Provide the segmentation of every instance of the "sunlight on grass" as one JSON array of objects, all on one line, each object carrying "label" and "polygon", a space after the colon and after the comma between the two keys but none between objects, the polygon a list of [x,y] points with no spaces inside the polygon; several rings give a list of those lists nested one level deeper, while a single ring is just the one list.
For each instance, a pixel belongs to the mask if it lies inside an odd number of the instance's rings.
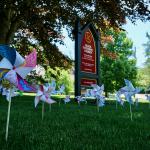
[{"label": "sunlight on grass", "polygon": [[[5,134],[6,118],[7,114],[8,104],[4,97],[0,97],[0,123],[1,127],[0,134],[0,146],[2,150],[35,150],[33,149],[40,150],[58,149],[75,150],[79,149],[96,150],[103,149],[108,150],[112,149],[131,150],[135,149],[138,150],[150,150],[150,141],[149,137],[150,133],[150,121],[149,117],[150,111],[147,104],[143,103],[140,103],[137,108],[133,105],[132,109],[133,115],[133,121],[130,120],[129,104],[126,102],[123,108],[120,104],[116,110],[115,101],[111,100],[106,101],[106,106],[100,109],[99,114],[97,111],[96,104],[89,100],[87,105],[83,104],[79,107],[77,103],[72,99],[71,103],[66,104],[62,103],[59,107],[58,103],[52,104],[50,112],[49,109],[49,105],[45,103],[44,114],[44,118],[42,121],[42,101],[38,104],[37,108],[34,108],[33,101],[33,93],[27,93],[28,96],[17,97],[13,97],[12,100],[9,131],[8,142],[6,143],[4,138]],[[55,95],[56,101],[60,101],[58,99],[63,97],[66,95]]]}]

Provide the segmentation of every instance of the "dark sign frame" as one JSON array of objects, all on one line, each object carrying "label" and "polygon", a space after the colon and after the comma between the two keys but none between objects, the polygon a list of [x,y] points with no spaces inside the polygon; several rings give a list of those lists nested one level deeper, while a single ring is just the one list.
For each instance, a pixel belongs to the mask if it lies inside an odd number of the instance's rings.
[{"label": "dark sign frame", "polygon": [[[89,85],[81,85],[81,81],[82,79],[82,83],[87,81],[87,83],[93,80],[93,81],[95,80],[97,85],[100,85],[100,38],[98,30],[96,30],[95,26],[91,23],[87,23],[87,24],[81,27],[80,24],[79,19],[77,22],[76,20],[75,31],[74,29],[75,35],[75,96],[77,96],[81,95],[81,89],[91,88],[90,87]],[[81,64],[84,64],[81,61],[81,45],[86,32],[90,30],[91,32],[94,40],[96,53],[95,59],[96,63],[96,73],[82,71],[81,68]]]}]

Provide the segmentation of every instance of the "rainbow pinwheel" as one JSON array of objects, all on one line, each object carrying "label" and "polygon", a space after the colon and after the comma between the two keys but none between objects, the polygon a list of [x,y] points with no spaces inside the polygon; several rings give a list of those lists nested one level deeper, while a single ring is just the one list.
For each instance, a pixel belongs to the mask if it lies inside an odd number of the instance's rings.
[{"label": "rainbow pinwheel", "polygon": [[[24,91],[31,92],[35,91],[35,88],[31,87],[24,79],[27,75],[36,65],[36,61],[37,57],[36,50],[35,50],[29,55],[24,59],[14,48],[10,47],[7,45],[0,45],[0,80],[5,79],[9,81],[9,82],[17,87],[19,90]],[[5,134],[6,142],[8,137],[9,120],[10,116],[11,98],[13,95],[13,90],[12,85],[9,91],[5,90],[5,95],[9,102],[8,105],[7,121],[6,126],[6,136]]]},{"label": "rainbow pinwheel", "polygon": [[52,104],[57,102],[51,99],[49,94],[51,89],[47,86],[40,85],[40,86],[35,97],[35,108],[37,105],[40,101],[40,100],[49,104]]},{"label": "rainbow pinwheel", "polygon": [[70,96],[68,94],[64,100],[64,102],[65,104],[70,102],[71,100],[70,101]]},{"label": "rainbow pinwheel", "polygon": [[37,57],[36,50],[35,50],[29,55],[24,59],[15,49],[10,47],[6,45],[2,46],[1,44],[0,47],[0,56],[2,56],[3,57],[1,61],[0,62],[0,79],[5,79],[7,80],[14,85],[20,90],[30,92],[36,91],[34,90],[36,89],[28,85],[28,83],[24,80],[27,75],[36,65],[36,61]]}]

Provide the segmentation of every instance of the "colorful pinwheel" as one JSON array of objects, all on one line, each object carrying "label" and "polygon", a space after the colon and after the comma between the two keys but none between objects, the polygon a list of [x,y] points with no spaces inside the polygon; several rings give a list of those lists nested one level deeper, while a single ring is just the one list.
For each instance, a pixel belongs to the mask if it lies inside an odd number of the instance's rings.
[{"label": "colorful pinwheel", "polygon": [[[35,88],[31,87],[24,79],[27,75],[36,65],[36,58],[37,60],[36,50],[35,50],[29,55],[24,59],[15,49],[10,47],[7,45],[0,45],[0,60],[1,58],[0,65],[0,80],[4,79],[8,80],[11,84],[15,85],[18,89],[24,91],[31,92],[35,91]],[[11,99],[13,93],[12,88],[11,89],[9,92],[8,101],[9,101],[8,108],[7,118],[6,131],[6,140],[7,142],[8,135],[9,119],[10,115]],[[6,93],[7,95],[7,92]]]},{"label": "colorful pinwheel", "polygon": [[36,89],[28,85],[28,83],[24,80],[27,75],[36,65],[36,61],[37,57],[36,50],[35,50],[29,55],[24,59],[14,48],[10,48],[9,46],[1,46],[0,44],[0,55],[3,57],[1,61],[0,62],[0,79],[4,79],[3,78],[7,80],[14,85],[20,90],[30,92],[34,92],[35,90]]}]

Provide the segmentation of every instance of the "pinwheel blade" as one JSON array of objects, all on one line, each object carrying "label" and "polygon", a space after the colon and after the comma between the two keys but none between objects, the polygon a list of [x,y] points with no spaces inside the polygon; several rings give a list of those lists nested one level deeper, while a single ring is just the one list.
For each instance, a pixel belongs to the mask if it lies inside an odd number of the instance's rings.
[{"label": "pinwheel blade", "polygon": [[134,91],[135,89],[132,84],[131,81],[130,81],[126,79],[124,79],[126,86],[130,89],[128,90]]},{"label": "pinwheel blade", "polygon": [[17,54],[19,62],[21,62],[20,66],[15,69],[16,73],[17,72],[24,80],[28,74],[33,70],[36,65],[37,61],[37,57],[36,50],[34,50],[34,51],[27,56],[26,56],[25,60],[21,58],[18,54],[17,52]]},{"label": "pinwheel blade", "polygon": [[0,45],[0,55],[4,58],[8,59],[12,65],[14,65],[16,58],[16,50],[8,45]]},{"label": "pinwheel blade", "polygon": [[18,83],[17,88],[22,91],[29,92],[34,92],[37,90],[35,88],[29,85],[26,81],[27,80],[25,80],[22,78],[20,78],[22,77],[17,74]]},{"label": "pinwheel blade", "polygon": [[2,80],[9,71],[9,69],[0,69],[0,82]]}]

